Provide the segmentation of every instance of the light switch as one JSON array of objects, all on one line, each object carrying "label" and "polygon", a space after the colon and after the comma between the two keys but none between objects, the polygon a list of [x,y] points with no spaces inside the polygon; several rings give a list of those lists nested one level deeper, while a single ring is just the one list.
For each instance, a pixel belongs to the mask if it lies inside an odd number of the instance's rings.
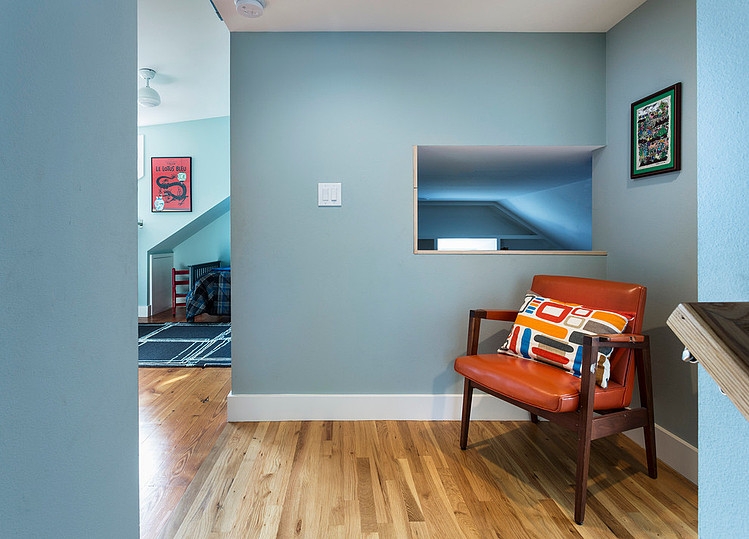
[{"label": "light switch", "polygon": [[341,183],[318,183],[318,206],[341,206]]}]

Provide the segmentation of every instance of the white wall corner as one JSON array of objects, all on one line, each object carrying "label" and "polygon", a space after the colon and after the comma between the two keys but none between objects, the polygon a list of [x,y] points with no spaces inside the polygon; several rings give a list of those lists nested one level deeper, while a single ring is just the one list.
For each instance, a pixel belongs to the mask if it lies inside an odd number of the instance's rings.
[{"label": "white wall corner", "polygon": [[[656,452],[659,460],[671,467],[677,472],[696,485],[698,482],[698,449],[672,433],[656,424]],[[630,438],[643,448],[644,446],[644,439],[643,430],[638,428],[624,433]]]}]

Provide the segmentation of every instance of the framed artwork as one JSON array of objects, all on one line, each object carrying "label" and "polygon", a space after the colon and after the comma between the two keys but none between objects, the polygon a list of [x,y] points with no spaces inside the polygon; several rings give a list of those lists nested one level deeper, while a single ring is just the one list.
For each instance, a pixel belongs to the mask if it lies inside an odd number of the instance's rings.
[{"label": "framed artwork", "polygon": [[151,212],[192,212],[191,185],[191,157],[151,157]]},{"label": "framed artwork", "polygon": [[635,179],[647,176],[680,170],[681,136],[681,83],[677,83],[631,104],[631,125],[630,144],[631,148],[630,167],[630,177]]}]

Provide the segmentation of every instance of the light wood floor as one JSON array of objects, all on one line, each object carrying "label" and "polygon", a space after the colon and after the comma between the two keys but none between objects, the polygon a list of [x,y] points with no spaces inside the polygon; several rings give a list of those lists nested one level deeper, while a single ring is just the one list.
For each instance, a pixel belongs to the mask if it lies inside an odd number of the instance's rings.
[{"label": "light wood floor", "polygon": [[140,480],[140,515],[141,539],[157,537],[177,504],[226,425],[226,398],[230,390],[230,368],[139,368]]},{"label": "light wood floor", "polygon": [[[592,538],[697,537],[697,487],[661,463],[657,481],[647,477],[643,450],[622,434],[593,442],[587,513],[583,527],[572,522],[575,439],[569,432],[547,422],[472,422],[467,451],[458,449],[458,422],[290,422],[225,424],[225,397],[228,392],[228,369],[140,369],[159,373],[141,373],[142,380],[157,376],[153,399],[145,387],[154,385],[153,379],[141,387],[141,421],[147,418],[145,440],[163,430],[153,448],[154,459],[163,461],[149,474],[142,469],[142,537],[217,537],[396,538],[423,537]],[[224,386],[216,379],[227,376]]]}]

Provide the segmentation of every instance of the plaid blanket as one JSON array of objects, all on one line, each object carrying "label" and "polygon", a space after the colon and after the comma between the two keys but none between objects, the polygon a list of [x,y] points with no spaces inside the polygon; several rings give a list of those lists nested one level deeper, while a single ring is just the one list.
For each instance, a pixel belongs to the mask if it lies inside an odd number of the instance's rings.
[{"label": "plaid blanket", "polygon": [[199,314],[205,313],[213,315],[231,315],[231,275],[230,271],[224,270],[212,270],[198,279],[194,287],[188,294],[186,301],[186,321],[192,322],[195,316]]}]

